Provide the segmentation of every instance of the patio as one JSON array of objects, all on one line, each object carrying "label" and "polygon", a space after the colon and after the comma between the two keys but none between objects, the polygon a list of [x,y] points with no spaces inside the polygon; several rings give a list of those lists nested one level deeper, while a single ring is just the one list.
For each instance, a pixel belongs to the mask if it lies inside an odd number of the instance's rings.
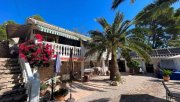
[{"label": "patio", "polygon": [[[110,86],[109,83],[108,76],[99,76],[93,77],[91,81],[89,82],[84,83],[78,82],[73,82],[72,87],[72,97],[75,98],[76,102],[131,102],[134,100],[136,100],[136,102],[164,102],[166,98],[166,95],[165,90],[162,84],[160,79],[155,78],[150,75],[142,76],[144,75],[128,75],[125,73],[122,74],[123,83],[118,86]],[[172,81],[171,85],[174,84],[175,84],[176,88],[179,84],[180,87],[180,81]],[[177,102],[180,101],[180,100],[173,100],[173,102]],[[67,95],[66,99],[68,99],[70,95]]]}]

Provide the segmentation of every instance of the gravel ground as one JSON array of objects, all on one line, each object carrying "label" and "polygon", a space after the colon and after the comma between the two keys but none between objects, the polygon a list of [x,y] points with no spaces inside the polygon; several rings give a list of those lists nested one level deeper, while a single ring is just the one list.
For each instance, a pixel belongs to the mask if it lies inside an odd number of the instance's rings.
[{"label": "gravel ground", "polygon": [[97,76],[92,78],[90,82],[82,83],[78,82],[74,82],[72,86],[72,94],[76,101],[77,102],[165,102],[165,90],[162,84],[161,83],[162,80],[155,78],[150,75],[128,75],[124,73],[123,73],[122,77],[123,83],[122,83],[118,86],[110,86],[109,83],[109,77],[107,76]]}]

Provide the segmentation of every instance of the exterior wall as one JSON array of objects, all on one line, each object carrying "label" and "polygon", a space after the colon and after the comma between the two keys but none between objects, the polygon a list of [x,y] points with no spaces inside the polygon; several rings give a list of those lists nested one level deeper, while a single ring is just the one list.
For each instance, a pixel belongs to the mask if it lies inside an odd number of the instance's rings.
[{"label": "exterior wall", "polygon": [[180,71],[180,58],[178,58],[174,59],[174,60],[176,68],[176,70]]},{"label": "exterior wall", "polygon": [[159,70],[158,64],[160,63],[161,59],[164,59],[162,58],[152,58],[152,62],[154,70],[154,72],[155,72]]},{"label": "exterior wall", "polygon": [[[52,61],[50,66],[48,67],[43,67],[38,69],[38,72],[40,76],[40,81],[44,81],[49,79],[53,76],[54,66],[54,62]],[[67,61],[62,61],[61,64],[62,62],[61,71],[58,75],[69,74],[70,71],[69,66],[69,62]],[[79,61],[74,61],[74,72],[80,72],[81,70],[81,62]]]}]

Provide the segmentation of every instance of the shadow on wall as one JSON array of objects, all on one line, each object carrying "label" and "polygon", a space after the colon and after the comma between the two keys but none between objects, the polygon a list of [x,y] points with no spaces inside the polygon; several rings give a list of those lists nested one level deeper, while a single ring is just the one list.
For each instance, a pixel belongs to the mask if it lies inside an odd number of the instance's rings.
[{"label": "shadow on wall", "polygon": [[156,97],[146,94],[135,94],[133,95],[121,95],[121,97],[119,101],[120,102],[167,102],[165,101],[167,100]]}]

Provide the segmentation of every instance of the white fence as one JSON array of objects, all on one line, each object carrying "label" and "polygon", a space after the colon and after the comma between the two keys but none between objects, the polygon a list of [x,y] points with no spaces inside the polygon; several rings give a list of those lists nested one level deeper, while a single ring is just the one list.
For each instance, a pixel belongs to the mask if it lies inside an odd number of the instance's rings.
[{"label": "white fence", "polygon": [[73,51],[73,57],[81,57],[81,47],[77,47],[68,45],[61,44],[50,42],[44,42],[46,41],[43,42],[46,46],[47,44],[52,46],[52,49],[54,49],[54,55],[58,54],[58,52],[60,56],[65,58],[69,58],[70,54],[70,49],[74,50]]}]

